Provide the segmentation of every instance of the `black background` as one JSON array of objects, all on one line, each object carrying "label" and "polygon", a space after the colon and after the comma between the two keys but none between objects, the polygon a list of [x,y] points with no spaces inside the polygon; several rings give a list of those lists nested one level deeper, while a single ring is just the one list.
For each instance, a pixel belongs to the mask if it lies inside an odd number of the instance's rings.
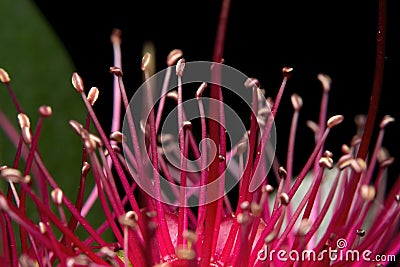
[{"label": "black background", "polygon": [[[290,95],[295,92],[303,98],[304,106],[300,114],[299,130],[295,151],[296,162],[295,171],[299,171],[313,147],[313,134],[305,125],[306,119],[317,120],[322,89],[317,77],[318,72],[328,74],[333,80],[330,96],[328,116],[343,114],[346,121],[331,132],[325,147],[334,152],[334,160],[340,158],[340,144],[348,144],[355,133],[354,118],[356,114],[367,113],[375,65],[378,0],[356,1],[291,1],[232,1],[224,54],[225,63],[260,81],[268,96],[275,97],[281,81],[281,69],[285,66],[294,67],[294,74],[288,85],[276,120],[278,133],[277,154],[284,165],[288,133],[293,109],[290,103]],[[142,82],[141,63],[143,43],[151,40],[156,48],[156,63],[158,71],[166,67],[165,60],[171,49],[182,48],[186,61],[211,60],[221,1],[55,1],[35,0],[37,4],[63,42],[86,85],[99,87],[102,95],[95,107],[107,131],[111,117],[112,75],[108,72],[113,63],[113,55],[110,35],[113,28],[122,29],[122,53],[125,84],[131,96]],[[399,158],[400,145],[398,140],[400,118],[398,94],[399,86],[397,76],[400,69],[399,42],[400,28],[398,1],[388,0],[386,57],[384,81],[377,119],[377,126],[384,115],[391,114],[397,121],[388,127],[384,144],[392,155]],[[400,164],[396,161],[390,172],[393,180],[397,178]]]}]

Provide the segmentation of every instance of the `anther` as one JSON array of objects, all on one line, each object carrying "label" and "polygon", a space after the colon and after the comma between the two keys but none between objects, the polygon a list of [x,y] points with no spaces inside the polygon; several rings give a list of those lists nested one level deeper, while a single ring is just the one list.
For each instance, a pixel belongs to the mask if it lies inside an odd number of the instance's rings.
[{"label": "anther", "polygon": [[180,77],[184,76],[183,75],[183,73],[185,66],[185,60],[186,59],[182,58],[177,62],[176,69],[176,75]]},{"label": "anther", "polygon": [[114,141],[118,143],[122,143],[125,139],[125,136],[119,131],[115,131],[110,134],[110,140]]},{"label": "anther", "polygon": [[361,229],[357,229],[356,232],[356,234],[361,237],[365,236],[365,230],[360,228]]},{"label": "anther", "polygon": [[182,235],[185,239],[192,243],[196,243],[198,239],[198,235],[194,232],[190,230],[185,230]]},{"label": "anther", "polygon": [[69,123],[73,130],[79,135],[81,135],[83,128],[82,124],[81,124],[74,120],[70,120]]},{"label": "anther", "polygon": [[97,100],[99,95],[99,91],[97,87],[92,87],[89,92],[87,98],[88,101],[91,106],[93,106]]},{"label": "anther", "polygon": [[82,78],[81,78],[77,72],[73,72],[72,78],[72,82],[73,86],[76,90],[79,94],[80,93],[84,92],[84,86]]},{"label": "anther", "polygon": [[47,232],[47,228],[45,224],[43,222],[39,222],[38,224],[39,230],[41,234],[45,234]]},{"label": "anther", "polygon": [[195,259],[196,255],[195,251],[191,249],[183,248],[178,248],[176,251],[176,256],[180,259],[187,260],[191,260]]},{"label": "anther", "polygon": [[189,121],[184,121],[182,127],[183,125],[183,129],[186,130],[190,131],[192,128],[192,123]]},{"label": "anther", "polygon": [[376,194],[376,192],[375,187],[368,185],[362,185],[360,189],[361,197],[366,201],[370,201],[374,199]]},{"label": "anther", "polygon": [[260,87],[260,83],[258,79],[254,78],[250,78],[246,79],[246,80],[244,84],[245,87],[250,89],[253,88],[258,88]]},{"label": "anther", "polygon": [[121,68],[113,66],[114,67],[110,67],[110,73],[113,74],[118,77],[122,77],[123,76],[123,72],[122,72]]},{"label": "anther", "polygon": [[6,168],[1,171],[1,176],[2,176],[6,179],[12,182],[17,183],[21,182],[23,179],[22,173],[17,169],[11,168]]},{"label": "anther", "polygon": [[307,234],[307,233],[310,229],[312,225],[311,221],[307,219],[304,219],[300,222],[299,227],[297,233],[298,235],[303,236]]},{"label": "anther", "polygon": [[291,67],[285,67],[283,68],[282,69],[282,73],[283,77],[288,79],[292,76],[293,70],[293,68]]},{"label": "anther", "polygon": [[203,82],[199,87],[196,92],[196,98],[200,98],[202,95],[207,86],[207,83],[205,82]]},{"label": "anther", "polygon": [[303,104],[302,98],[298,95],[297,94],[293,94],[291,97],[291,101],[294,109],[296,110],[294,111],[299,111],[301,108]]},{"label": "anther", "polygon": [[327,92],[330,90],[330,85],[331,87],[332,80],[328,75],[324,74],[318,74],[317,79],[318,77],[318,79],[321,83],[323,87],[323,89],[326,93]]},{"label": "anther", "polygon": [[173,50],[168,54],[167,59],[167,65],[170,66],[174,65],[175,63],[183,54],[182,50],[178,49],[175,49]]},{"label": "anther", "polygon": [[147,52],[146,52],[142,59],[142,62],[141,67],[142,71],[146,71],[149,65],[151,58],[151,54]]},{"label": "anther", "polygon": [[331,158],[327,157],[321,157],[319,161],[319,165],[329,169],[332,169],[333,167],[333,160]]},{"label": "anther", "polygon": [[0,81],[5,84],[10,83],[10,81],[11,81],[8,73],[2,68],[0,68]]},{"label": "anther", "polygon": [[85,176],[87,175],[91,168],[91,165],[87,162],[85,161],[83,164],[81,172],[82,175]]},{"label": "anther", "polygon": [[273,231],[267,235],[264,240],[265,244],[268,244],[275,239],[277,235],[275,231]]},{"label": "anther", "polygon": [[290,200],[288,194],[286,193],[281,193],[279,197],[282,204],[286,206],[288,205]]},{"label": "anther", "polygon": [[269,193],[273,192],[274,189],[273,186],[272,186],[268,184],[262,188],[262,192],[265,192]]},{"label": "anther", "polygon": [[382,129],[386,127],[387,125],[388,124],[395,121],[396,120],[392,117],[388,115],[384,116],[380,124],[380,128]]},{"label": "anther", "polygon": [[60,206],[62,203],[63,195],[63,191],[59,188],[54,188],[56,189],[52,190],[51,195],[53,201],[56,205]]},{"label": "anther", "polygon": [[328,128],[332,128],[337,125],[341,123],[343,121],[344,117],[341,115],[334,115],[336,116],[332,116],[327,122],[327,126]]},{"label": "anther", "polygon": [[286,179],[287,177],[287,171],[281,166],[280,168],[279,166],[278,173],[280,178],[282,179]]},{"label": "anther", "polygon": [[111,37],[110,38],[112,43],[115,44],[120,45],[121,43],[121,39],[122,31],[120,29],[114,28],[112,31]]},{"label": "anther", "polygon": [[40,106],[38,112],[39,110],[39,114],[44,117],[50,117],[52,114],[52,108],[50,106],[42,105],[44,106]]}]

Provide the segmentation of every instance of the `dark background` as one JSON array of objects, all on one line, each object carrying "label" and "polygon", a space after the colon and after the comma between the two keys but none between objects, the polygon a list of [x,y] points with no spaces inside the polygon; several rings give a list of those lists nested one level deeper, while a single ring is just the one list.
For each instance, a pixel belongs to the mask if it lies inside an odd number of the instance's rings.
[{"label": "dark background", "polygon": [[[284,165],[288,133],[293,109],[290,102],[290,95],[295,92],[303,98],[304,106],[301,112],[295,152],[296,163],[294,171],[299,171],[313,147],[313,134],[305,125],[306,119],[317,121],[322,90],[317,77],[317,73],[325,73],[333,79],[330,95],[328,117],[337,114],[343,114],[346,121],[331,132],[325,147],[333,152],[335,161],[340,157],[340,144],[348,144],[355,133],[354,116],[360,113],[367,113],[374,72],[376,49],[376,35],[378,0],[355,1],[232,1],[224,54],[225,63],[260,81],[268,96],[275,97],[281,81],[281,69],[285,66],[294,67],[294,74],[288,84],[276,122],[278,135],[277,154]],[[156,48],[156,66],[159,71],[166,67],[165,60],[171,49],[182,48],[186,61],[211,60],[221,1],[55,1],[35,0],[37,4],[64,44],[86,85],[99,87],[102,95],[94,106],[107,130],[111,117],[112,75],[108,72],[114,61],[110,36],[113,28],[122,29],[122,53],[125,84],[131,96],[143,81],[140,67],[144,42],[152,41]],[[389,0],[387,16],[387,38],[385,72],[381,98],[377,119],[377,126],[384,115],[389,114],[395,118],[396,122],[388,126],[384,143],[391,155],[400,158],[399,131],[400,113],[398,96],[399,84],[397,78],[400,67],[399,47],[400,25],[398,1]],[[397,160],[390,170],[392,181],[397,178],[399,171]]]}]

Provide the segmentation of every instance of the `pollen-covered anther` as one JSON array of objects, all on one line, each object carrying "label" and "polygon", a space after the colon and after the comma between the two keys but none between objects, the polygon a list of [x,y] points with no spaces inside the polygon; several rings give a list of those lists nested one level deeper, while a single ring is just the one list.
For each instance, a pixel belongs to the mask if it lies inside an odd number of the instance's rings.
[{"label": "pollen-covered anther", "polygon": [[166,63],[167,63],[168,66],[170,66],[174,65],[179,58],[182,57],[183,53],[182,50],[178,49],[175,49],[173,50],[168,54]]},{"label": "pollen-covered anther", "polygon": [[89,136],[90,139],[95,142],[97,147],[101,147],[103,146],[103,142],[102,141],[100,137],[99,139],[99,137],[95,135],[90,133]]},{"label": "pollen-covered anther", "polygon": [[371,201],[375,198],[376,192],[375,187],[370,185],[362,185],[360,189],[360,193],[362,198],[366,201]]},{"label": "pollen-covered anther", "polygon": [[364,160],[360,158],[356,158],[358,159],[351,160],[350,165],[352,169],[358,173],[360,173],[366,170],[367,165],[366,164]]},{"label": "pollen-covered anther", "polygon": [[237,216],[237,218],[236,218],[238,223],[242,225],[247,223],[249,220],[249,219],[248,215],[243,213],[239,213]]},{"label": "pollen-covered anther", "polygon": [[398,203],[396,204],[400,204],[400,194],[396,194],[395,197],[395,201]]},{"label": "pollen-covered anther", "polygon": [[327,123],[327,127],[330,128],[332,128],[337,125],[341,123],[342,122],[344,118],[343,115],[335,115],[328,119]]},{"label": "pollen-covered anther", "polygon": [[200,98],[202,95],[207,86],[207,83],[206,82],[202,82],[202,83],[199,87],[196,92],[196,98]]},{"label": "pollen-covered anther", "polygon": [[319,161],[319,165],[329,169],[332,169],[333,167],[333,162],[332,158],[328,157],[321,157]]},{"label": "pollen-covered anther", "polygon": [[283,77],[288,79],[292,76],[293,72],[293,68],[291,67],[283,67],[282,69],[282,73]]},{"label": "pollen-covered anther", "polygon": [[262,206],[255,202],[252,202],[251,205],[250,209],[252,214],[257,217],[261,215],[263,208]]},{"label": "pollen-covered anther", "polygon": [[23,127],[22,129],[21,127],[21,132],[23,139],[26,144],[31,144],[32,140],[32,135],[29,128],[27,127]]},{"label": "pollen-covered anther", "polygon": [[363,114],[359,114],[354,117],[354,123],[356,124],[357,128],[361,130],[362,129],[363,129],[366,123],[367,116]]},{"label": "pollen-covered anther", "polygon": [[118,143],[122,143],[125,139],[125,136],[119,131],[115,131],[110,134],[110,140],[114,141]]},{"label": "pollen-covered anther", "polygon": [[120,224],[124,226],[130,227],[134,229],[137,227],[138,215],[133,211],[129,211],[123,215],[120,216],[119,219]]},{"label": "pollen-covered anther", "polygon": [[191,260],[195,259],[196,256],[196,252],[193,250],[188,248],[182,247],[176,249],[176,255],[179,259],[186,260]]},{"label": "pollen-covered anther", "polygon": [[350,147],[344,144],[343,144],[341,148],[342,153],[345,154],[349,154],[351,151]]},{"label": "pollen-covered anther", "polygon": [[304,219],[300,222],[297,232],[297,234],[301,236],[305,236],[308,232],[310,229],[312,225],[312,222],[308,219]]},{"label": "pollen-covered anther", "polygon": [[25,175],[22,180],[22,183],[29,184],[31,183],[32,179],[30,175]]},{"label": "pollen-covered anther", "polygon": [[114,44],[120,45],[121,44],[121,40],[122,32],[120,29],[114,28],[112,31],[112,33],[110,37],[111,42]]},{"label": "pollen-covered anther", "polygon": [[192,128],[192,123],[189,121],[184,121],[182,126],[185,131],[190,131]]},{"label": "pollen-covered anther", "polygon": [[183,72],[185,68],[185,60],[186,59],[182,58],[177,62],[176,69],[176,74],[177,76],[181,77],[183,76]]},{"label": "pollen-covered anther", "polygon": [[0,81],[5,84],[10,83],[11,80],[8,73],[2,68],[0,68]]},{"label": "pollen-covered anther", "polygon": [[244,211],[248,211],[250,209],[250,205],[249,201],[242,201],[244,202],[240,203],[240,208]]},{"label": "pollen-covered anther", "polygon": [[395,121],[395,119],[389,115],[385,115],[387,116],[384,116],[380,124],[380,128],[382,129],[384,128],[390,123]]},{"label": "pollen-covered anther", "polygon": [[175,101],[178,101],[178,92],[175,90],[173,90],[169,92],[166,94],[166,98],[167,97]]},{"label": "pollen-covered anther", "polygon": [[223,155],[218,155],[218,158],[219,162],[224,162],[226,159],[227,158]]},{"label": "pollen-covered anther", "polygon": [[286,206],[288,205],[290,200],[288,194],[286,193],[281,193],[279,196],[279,197],[281,204]]},{"label": "pollen-covered anther", "polygon": [[50,117],[52,114],[52,110],[51,106],[43,105],[44,106],[40,106],[38,110],[40,115],[44,117]]},{"label": "pollen-covered anther", "polygon": [[262,192],[266,192],[270,193],[273,192],[274,188],[274,187],[268,184],[266,186],[262,187]]},{"label": "pollen-covered anther", "polygon": [[193,244],[197,242],[198,238],[198,235],[194,232],[190,230],[184,230],[184,232],[182,234],[183,238],[187,240],[188,241]]},{"label": "pollen-covered anther", "polygon": [[77,72],[73,72],[72,79],[72,84],[74,88],[75,88],[78,93],[83,93],[84,91],[84,86],[83,81],[79,74]]},{"label": "pollen-covered anther", "polygon": [[332,158],[333,157],[333,153],[331,151],[327,150],[325,150],[325,152],[323,154],[324,157],[327,157]]},{"label": "pollen-covered anther", "polygon": [[281,166],[280,168],[279,166],[278,173],[280,178],[282,179],[286,179],[287,177],[287,172],[285,168]]},{"label": "pollen-covered anther", "polygon": [[1,171],[1,176],[5,178],[7,180],[16,183],[22,182],[23,181],[23,177],[21,172],[17,169],[11,168],[6,168]]},{"label": "pollen-covered anther", "polygon": [[97,87],[91,87],[91,88],[88,94],[87,99],[90,105],[93,106],[97,100],[99,95],[99,91]]},{"label": "pollen-covered anther", "polygon": [[33,267],[37,266],[33,259],[31,259],[28,255],[24,254],[22,254],[19,258],[19,265],[22,267]]},{"label": "pollen-covered anther", "polygon": [[29,118],[26,114],[22,113],[19,113],[17,117],[18,119],[19,125],[21,129],[25,127],[30,128],[30,122]]},{"label": "pollen-covered anther", "polygon": [[329,91],[331,87],[332,80],[329,75],[323,74],[318,74],[317,79],[318,77],[318,79],[321,83],[324,91],[327,92]]},{"label": "pollen-covered anther", "polygon": [[90,266],[91,262],[91,261],[86,255],[82,254],[72,257],[67,259],[67,267],[82,266]]},{"label": "pollen-covered anther", "polygon": [[39,222],[38,225],[39,230],[41,234],[46,234],[47,232],[47,227],[45,223],[41,222]]},{"label": "pollen-covered anther", "polygon": [[142,62],[141,67],[142,71],[146,71],[148,69],[150,62],[151,58],[151,54],[148,52],[146,52],[143,57],[142,60]]},{"label": "pollen-covered anther", "polygon": [[121,68],[113,66],[114,67],[110,67],[110,73],[113,74],[118,77],[122,77],[123,76],[123,72]]},{"label": "pollen-covered anther", "polygon": [[59,188],[54,188],[56,189],[52,190],[51,195],[52,200],[56,205],[60,206],[62,204],[63,196],[63,191]]},{"label": "pollen-covered anther", "polygon": [[157,212],[154,210],[150,210],[152,211],[147,211],[145,214],[147,217],[151,219],[156,217],[157,216]]},{"label": "pollen-covered anther", "polygon": [[296,110],[294,111],[299,111],[303,105],[303,103],[302,99],[299,95],[295,94],[292,94],[291,99],[292,104],[294,109]]},{"label": "pollen-covered anther", "polygon": [[271,242],[276,238],[277,234],[275,231],[273,231],[267,235],[264,240],[265,244],[269,244]]},{"label": "pollen-covered anther", "polygon": [[357,229],[356,232],[356,234],[360,237],[366,236],[365,235],[365,230],[360,228],[361,229]]},{"label": "pollen-covered anther", "polygon": [[342,156],[338,161],[338,166],[340,170],[342,170],[347,167],[350,166],[351,162],[354,160],[351,154],[346,154]]},{"label": "pollen-covered anther", "polygon": [[83,134],[82,133],[83,128],[82,124],[81,124],[78,122],[74,120],[70,120],[69,123],[73,130],[79,135]]},{"label": "pollen-covered anther", "polygon": [[116,253],[108,247],[105,246],[101,248],[100,249],[98,253],[100,256],[108,258],[114,258],[116,255]]},{"label": "pollen-covered anther", "polygon": [[91,169],[91,165],[87,162],[85,161],[82,166],[81,173],[83,176],[86,176],[90,170]]},{"label": "pollen-covered anther", "polygon": [[313,121],[309,120],[308,121],[307,119],[306,124],[315,134],[319,132],[319,128],[318,124]]},{"label": "pollen-covered anther", "polygon": [[250,89],[254,88],[258,88],[260,87],[260,83],[258,79],[254,78],[249,78],[245,81],[244,85],[246,88],[250,88]]}]

